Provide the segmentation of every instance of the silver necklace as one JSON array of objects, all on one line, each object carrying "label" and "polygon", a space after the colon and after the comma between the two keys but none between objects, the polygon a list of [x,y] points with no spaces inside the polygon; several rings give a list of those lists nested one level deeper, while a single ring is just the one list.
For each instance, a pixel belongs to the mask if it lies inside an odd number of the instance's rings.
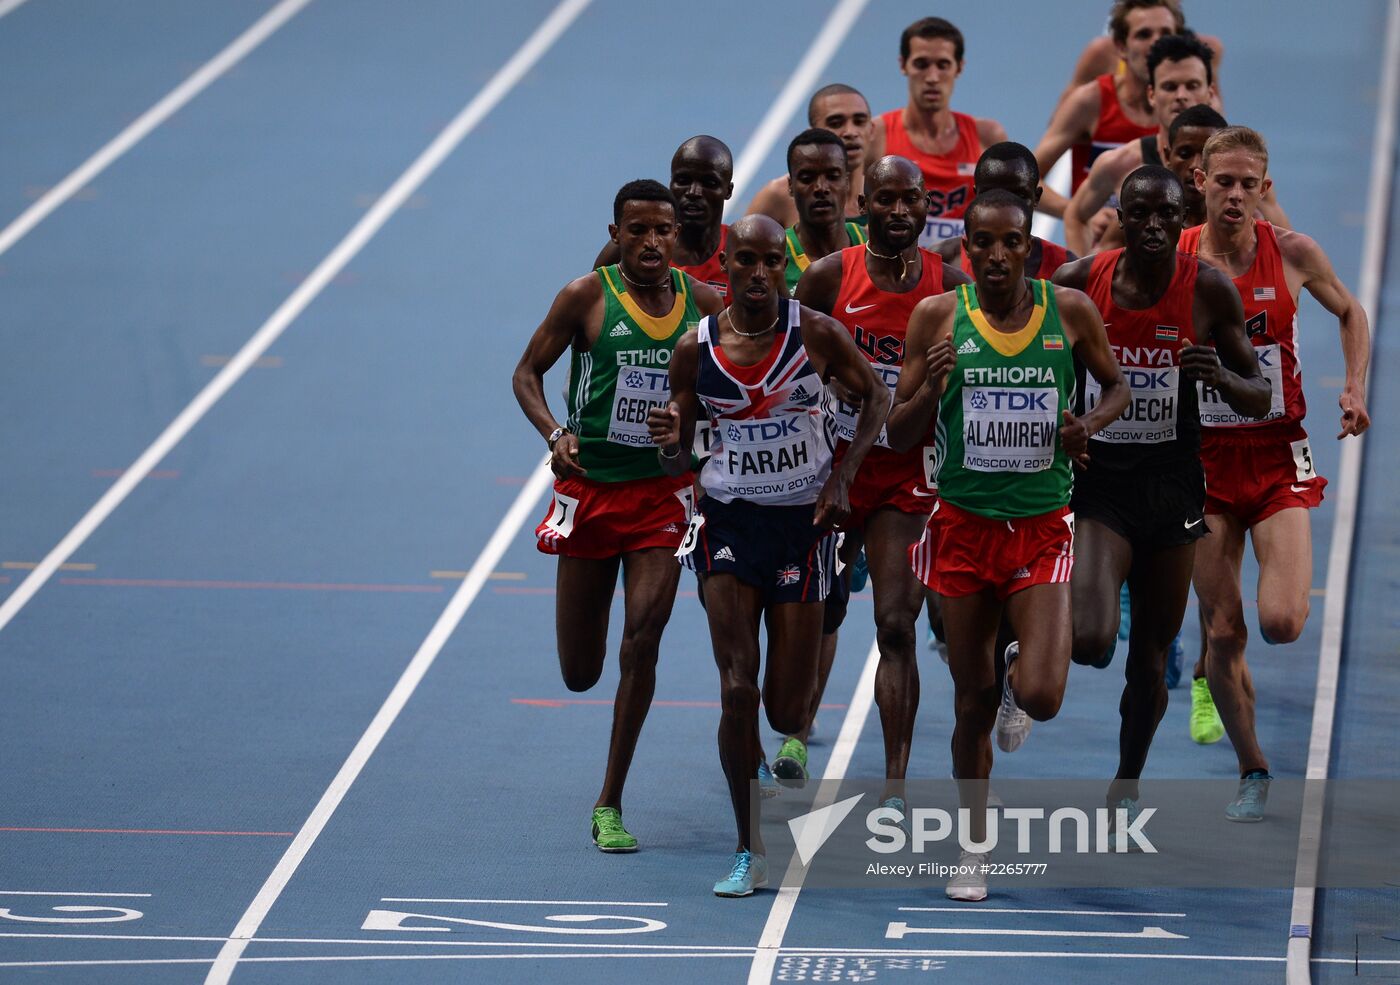
[{"label": "silver necklace", "polygon": [[738,327],[731,309],[726,308],[725,312],[729,317],[731,328],[734,333],[746,338],[758,338],[774,330],[781,315],[781,310],[767,328],[754,332],[748,332],[743,330]]},{"label": "silver necklace", "polygon": [[639,282],[634,280],[627,275],[623,267],[619,262],[618,267],[619,272],[625,281],[634,287],[646,289],[653,289],[670,283],[670,278],[668,274],[656,282],[648,284]]}]

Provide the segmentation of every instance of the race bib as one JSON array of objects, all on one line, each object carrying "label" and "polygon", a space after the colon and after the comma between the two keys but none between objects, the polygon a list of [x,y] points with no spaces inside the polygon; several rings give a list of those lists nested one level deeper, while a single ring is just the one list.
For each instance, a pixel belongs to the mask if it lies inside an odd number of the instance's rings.
[{"label": "race bib", "polygon": [[1049,469],[1054,462],[1057,431],[1058,391],[1053,388],[1034,388],[1016,387],[996,388],[965,385],[962,391],[963,407],[964,467],[970,471],[1031,473]]},{"label": "race bib", "polygon": [[684,537],[674,556],[679,559],[684,559],[693,553],[698,542],[699,533],[705,522],[704,514],[696,512],[692,514]]},{"label": "race bib", "polygon": [[613,397],[611,418],[609,422],[607,440],[614,443],[637,448],[650,448],[653,444],[647,424],[648,413],[654,407],[666,405],[670,400],[669,375],[667,369],[623,364],[618,366],[618,375]]},{"label": "race bib", "polygon": [[567,538],[574,528],[579,500],[562,494],[556,491],[554,495],[550,513],[543,525],[553,530],[560,538]]},{"label": "race bib", "polygon": [[707,417],[702,416],[697,420],[694,434],[693,453],[701,462],[709,458],[711,448],[713,433],[711,424]]},{"label": "race bib", "polygon": [[1245,425],[1282,418],[1285,412],[1281,347],[1277,342],[1255,348],[1261,373],[1271,386],[1272,392],[1269,412],[1264,418],[1256,419],[1237,414],[1225,401],[1219,391],[1197,382],[1201,424],[1208,427],[1224,427]]},{"label": "race bib", "polygon": [[[841,400],[833,394],[828,409],[830,415],[835,425],[837,437],[847,442],[853,441],[855,435],[857,414],[860,408]],[[898,385],[902,366],[871,363],[872,367],[888,388],[892,397]],[[889,448],[886,429],[883,425],[875,446]]]},{"label": "race bib", "polygon": [[804,418],[795,415],[781,418],[746,421],[719,421],[720,438],[712,454],[712,461],[717,458],[726,476],[725,486],[735,496],[759,501],[781,494],[794,493],[823,483],[830,457],[817,448],[821,436],[808,427]]},{"label": "race bib", "polygon": [[[1177,437],[1176,423],[1178,411],[1180,372],[1179,366],[1143,368],[1122,366],[1122,371],[1131,391],[1130,402],[1120,417],[1092,436],[1091,440],[1113,443],[1129,443],[1152,444],[1171,441]],[[1102,391],[1100,383],[1090,374],[1085,375],[1085,411],[1091,410],[1098,404]]]},{"label": "race bib", "polygon": [[928,487],[936,489],[938,484],[937,479],[938,463],[937,447],[932,445],[923,446],[923,460],[925,483]]},{"label": "race bib", "polygon": [[1290,443],[1295,466],[1296,482],[1301,483],[1317,477],[1309,442],[1306,438]]},{"label": "race bib", "polygon": [[686,485],[680,489],[676,490],[674,494],[680,501],[684,511],[684,515],[687,521],[691,519],[694,513],[694,487],[690,485]]}]

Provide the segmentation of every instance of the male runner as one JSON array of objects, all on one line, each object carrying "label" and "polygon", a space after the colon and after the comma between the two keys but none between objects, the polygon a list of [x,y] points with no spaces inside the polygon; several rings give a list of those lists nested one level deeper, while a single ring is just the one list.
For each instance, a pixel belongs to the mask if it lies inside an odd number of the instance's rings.
[{"label": "male runner", "polygon": [[998,121],[960,114],[951,109],[952,94],[964,64],[964,39],[958,28],[941,17],[925,17],[906,27],[900,38],[900,70],[907,77],[908,105],[885,113],[877,119],[868,159],[874,161],[888,154],[903,156],[915,162],[922,171],[929,201],[925,227],[921,232],[919,245],[931,248],[938,240],[962,234],[962,216],[972,196],[972,176],[983,147],[1008,139],[1005,129]]},{"label": "male runner", "polygon": [[[1218,271],[1176,250],[1185,211],[1180,179],[1163,167],[1148,165],[1135,170],[1123,183],[1119,214],[1127,246],[1066,265],[1054,277],[1055,284],[1085,291],[1103,318],[1109,342],[1132,391],[1128,410],[1091,439],[1088,464],[1076,479],[1072,502],[1077,524],[1076,563],[1072,578],[1074,662],[1102,666],[1118,635],[1120,587],[1127,581],[1133,614],[1120,712],[1119,766],[1108,796],[1109,807],[1126,809],[1129,823],[1138,816],[1138,780],[1168,701],[1165,674],[1168,651],[1182,624],[1197,542],[1204,534],[1205,479],[1201,464],[1196,381],[1214,388],[1236,413],[1255,419],[1267,413],[1271,394],[1244,331],[1243,312],[1232,284]],[[1079,388],[1080,412],[1097,404],[1099,388],[1086,378]]]},{"label": "male runner", "polygon": [[1340,438],[1361,433],[1369,426],[1365,387],[1370,345],[1366,313],[1335,273],[1326,254],[1310,237],[1253,218],[1269,185],[1267,147],[1261,135],[1245,127],[1227,127],[1208,139],[1196,180],[1206,200],[1207,222],[1182,234],[1180,249],[1213,265],[1232,278],[1243,302],[1247,332],[1273,396],[1264,421],[1247,420],[1224,405],[1220,393],[1201,390],[1202,454],[1207,483],[1206,520],[1212,532],[1199,544],[1193,577],[1208,649],[1193,681],[1192,737],[1199,742],[1216,742],[1221,734],[1208,705],[1212,699],[1235,748],[1242,777],[1238,797],[1225,809],[1229,820],[1261,821],[1271,778],[1254,727],[1254,690],[1245,657],[1247,633],[1241,598],[1240,570],[1246,532],[1251,537],[1260,568],[1257,592],[1260,633],[1268,644],[1297,640],[1308,614],[1312,567],[1309,510],[1321,502],[1326,481],[1316,473],[1303,420],[1306,412],[1297,347],[1297,299],[1304,288],[1338,320],[1345,367]]},{"label": "male runner", "polygon": [[[830,527],[849,513],[848,489],[864,455],[880,431],[888,405],[885,389],[840,324],[783,296],[784,240],[782,229],[767,216],[748,216],[733,225],[724,260],[733,304],[678,342],[672,364],[672,402],[651,412],[649,424],[661,464],[669,474],[685,476],[695,421],[700,412],[709,417],[716,440],[701,479],[706,493],[694,515],[682,550],[691,552],[704,581],[710,632],[721,681],[720,755],[731,797],[739,839],[729,875],[714,885],[716,896],[745,897],[766,883],[767,865],[750,813],[750,783],[758,768],[759,625],[766,617],[769,646],[761,699],[772,727],[791,733],[805,727],[816,679],[818,642],[832,567]],[[830,423],[824,412],[823,381],[830,377],[862,399],[855,435],[843,462],[833,468]]]},{"label": "male runner", "polygon": [[[935,496],[929,465],[933,445],[931,429],[920,446],[894,452],[883,437],[867,457],[850,492],[851,515],[842,526],[849,538],[863,539],[868,561],[880,658],[874,687],[885,744],[886,804],[903,811],[903,789],[919,698],[919,679],[916,658],[916,626],[924,592],[907,565],[906,549],[917,540]],[[800,281],[795,295],[804,305],[840,320],[892,391],[898,382],[906,355],[905,338],[911,312],[922,299],[945,292],[969,279],[917,244],[928,202],[920,169],[906,158],[886,156],[867,168],[865,201],[870,241],[864,246],[853,246],[815,262]],[[841,440],[836,459],[841,462],[847,442],[854,441],[858,419],[856,408],[838,398],[832,404]]]},{"label": "male runner", "polygon": [[[1022,144],[1004,141],[987,148],[979,158],[973,177],[975,195],[996,188],[1003,189],[1017,195],[1036,207],[1041,198],[1040,173],[1035,155]],[[1058,244],[1033,236],[1025,267],[1026,275],[1032,279],[1047,279],[1063,264],[1075,257]],[[966,274],[973,272],[960,236],[946,239],[937,244],[934,249],[946,263],[960,267]]]},{"label": "male runner", "polygon": [[[668,400],[667,368],[675,342],[704,315],[723,308],[719,294],[669,265],[677,236],[677,205],[671,192],[656,181],[630,181],[617,193],[610,233],[621,257],[616,265],[600,268],[565,285],[529,342],[512,378],[515,395],[528,419],[549,443],[556,480],[549,514],[536,530],[540,551],[558,555],[556,621],[559,660],[565,684],[573,691],[586,691],[598,682],[605,662],[610,607],[620,565],[624,572],[624,631],[619,655],[620,675],[604,783],[593,812],[592,837],[603,852],[635,852],[638,841],[622,826],[621,791],[653,695],[659,640],[671,612],[679,574],[672,555],[682,538],[691,500],[689,471],[666,475],[658,465],[646,424],[648,408]],[[543,377],[567,349],[571,349],[567,424],[560,425],[546,402]]]},{"label": "male runner", "polygon": [[[843,204],[843,215],[849,219],[858,219],[861,213],[859,199],[863,191],[863,177],[867,148],[872,138],[874,125],[868,103],[860,92],[849,85],[833,83],[816,91],[808,103],[808,126],[832,131],[840,138],[846,150],[846,168],[849,180],[849,190]],[[786,228],[798,222],[799,215],[792,197],[789,175],[774,179],[763,186],[749,205],[746,214],[766,214]]]},{"label": "male runner", "polygon": [[[1039,721],[1056,715],[1066,685],[1071,647],[1069,575],[1073,566],[1073,515],[1069,510],[1072,461],[1084,462],[1089,436],[1117,418],[1130,396],[1094,307],[1082,293],[1022,276],[1030,245],[1031,205],[1009,191],[993,190],[977,197],[967,211],[966,246],[977,282],[919,303],[910,322],[905,365],[887,427],[893,448],[917,446],[936,416],[938,497],[922,540],[908,551],[919,578],[940,594],[955,693],[954,772],[961,782],[959,799],[971,812],[972,839],[985,841],[985,803],[992,758],[990,735],[1002,696]],[[986,898],[985,853],[964,852],[947,894],[955,900],[976,901]],[[1099,402],[1081,418],[1071,413],[1077,359],[1101,387]],[[1020,641],[1008,648],[1003,695],[998,694],[993,648],[1004,607]]]},{"label": "male runner", "polygon": [[[1204,197],[1195,186],[1194,172],[1200,165],[1202,148],[1211,135],[1228,125],[1224,118],[1213,108],[1203,103],[1182,111],[1173,120],[1168,131],[1168,150],[1164,165],[1175,174],[1183,186],[1184,229],[1205,222]],[[1115,221],[1099,239],[1096,247],[1100,252],[1124,246],[1123,226]]]},{"label": "male runner", "polygon": [[[727,285],[719,259],[728,227],[722,223],[724,204],[731,196],[733,164],[731,152],[722,141],[707,135],[699,135],[688,139],[678,147],[671,161],[670,189],[677,202],[679,226],[672,261],[675,266],[724,297]],[[595,268],[617,264],[620,254],[616,241],[611,241],[603,247],[595,261]]]},{"label": "male runner", "polygon": [[866,243],[866,234],[858,223],[843,220],[843,207],[849,189],[846,150],[839,136],[827,129],[811,128],[797,135],[788,146],[789,187],[799,218],[785,233],[787,261],[785,278],[788,294],[792,295],[800,278],[813,262],[850,246]]},{"label": "male runner", "polygon": [[[1178,0],[1149,0],[1145,5],[1136,0],[1116,0],[1111,9],[1106,31],[1087,42],[1075,64],[1070,80],[1057,101],[1057,107],[1070,97],[1077,88],[1106,73],[1114,74],[1126,70],[1125,60],[1120,52],[1116,37],[1119,32],[1118,21],[1143,6],[1161,5],[1175,12],[1182,9]],[[1197,35],[1212,49],[1217,77],[1223,65],[1223,44],[1217,36]],[[1172,33],[1195,33],[1185,26],[1184,16]]]},{"label": "male runner", "polygon": [[1170,123],[1182,111],[1190,106],[1210,102],[1213,87],[1212,54],[1209,48],[1196,38],[1184,35],[1168,35],[1154,42],[1147,57],[1148,76],[1147,93],[1158,127],[1152,136],[1143,137],[1101,155],[1094,161],[1087,178],[1073,195],[1063,214],[1067,246],[1078,254],[1087,256],[1093,245],[1089,240],[1088,224],[1098,210],[1117,192],[1123,178],[1142,164],[1162,164]]},{"label": "male runner", "polygon": [[[1041,171],[1048,172],[1067,149],[1072,151],[1071,192],[1077,191],[1088,175],[1093,160],[1102,153],[1157,131],[1157,123],[1147,96],[1147,55],[1156,39],[1181,32],[1185,21],[1178,6],[1168,0],[1117,0],[1110,15],[1110,33],[1114,54],[1114,65],[1078,87],[1060,103],[1034,152]],[[1048,188],[1039,209],[1057,217],[1062,216],[1067,199]]]}]

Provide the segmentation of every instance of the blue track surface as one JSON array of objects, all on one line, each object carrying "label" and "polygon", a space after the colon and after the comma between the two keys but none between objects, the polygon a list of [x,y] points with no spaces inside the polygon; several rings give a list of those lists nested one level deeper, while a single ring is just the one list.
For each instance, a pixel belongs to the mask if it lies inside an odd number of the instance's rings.
[{"label": "blue track surface", "polygon": [[[613,189],[632,177],[661,174],[680,139],[709,131],[742,148],[832,7],[713,3],[703,17],[617,0],[597,0],[235,387],[1,633],[0,981],[198,983],[363,733],[541,455],[506,386],[521,347],[559,286],[585,270],[605,236]],[[535,552],[529,521],[259,927],[233,978],[238,983],[744,981],[774,896],[719,902],[709,893],[733,834],[714,742],[718,690],[703,616],[686,581],[663,643],[656,699],[628,784],[627,821],[646,848],[636,856],[602,856],[588,845],[587,815],[601,776],[616,668],[587,696],[565,691],[554,658],[553,562]],[[445,0],[315,2],[0,257],[0,464],[10,508],[0,511],[0,599],[10,592],[257,329],[553,8],[543,0],[482,7]],[[1289,892],[1087,891],[1000,892],[982,909],[909,914],[898,907],[945,905],[926,894],[803,890],[786,933],[776,981],[886,981],[951,971],[967,982],[1281,981]],[[87,4],[32,0],[0,19],[0,225],[11,219],[271,7],[269,2]],[[1282,203],[1356,287],[1385,3],[1196,2],[1197,28],[1224,38],[1226,116],[1265,132]],[[1381,425],[1368,440],[1333,764],[1335,776],[1400,776],[1391,730],[1400,571],[1395,432]],[[1080,0],[1056,8],[1020,1],[956,12],[969,46],[955,107],[1002,120],[1013,138],[1034,144],[1082,42],[1102,28],[1105,3]],[[1075,667],[1064,708],[997,775],[1104,777],[1115,764],[1120,663],[1107,673]],[[1251,644],[1262,743],[1280,776],[1303,775],[1323,599],[1302,639],[1286,648]],[[1359,952],[1362,978],[1400,979],[1397,893],[1324,893],[1315,956],[1315,981],[1341,981]],[[866,8],[821,78],[861,87],[880,111],[903,101],[896,38],[923,6],[882,1]],[[1309,300],[1300,315],[1316,460],[1323,475],[1336,475],[1336,399],[1342,371],[1334,321]],[[1152,754],[1149,777],[1234,776],[1229,743],[1200,748],[1187,738],[1185,690],[1176,692]],[[813,754],[821,772],[873,637],[870,601],[851,605]],[[952,692],[940,662],[927,658],[912,773],[947,777]],[[1400,373],[1400,251],[1391,250],[1375,380]],[[560,935],[569,912],[664,922],[653,932]],[[847,775],[882,773],[879,725],[871,714]],[[1324,585],[1332,508],[1314,512],[1315,587]],[[1186,939],[1091,939],[1049,933],[1135,931],[1150,923]],[[892,941],[886,925],[904,919],[951,932]],[[1393,421],[1400,398],[1377,386],[1372,417]],[[759,172],[778,175],[793,119]],[[1178,914],[1134,918],[1043,910]]]}]

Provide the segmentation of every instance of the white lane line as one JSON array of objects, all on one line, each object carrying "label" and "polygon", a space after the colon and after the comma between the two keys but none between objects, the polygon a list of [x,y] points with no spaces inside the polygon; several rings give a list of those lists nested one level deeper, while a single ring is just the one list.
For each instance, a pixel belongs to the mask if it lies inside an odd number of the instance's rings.
[{"label": "white lane line", "polygon": [[[838,737],[811,810],[820,810],[834,802],[873,704],[875,676],[879,661],[878,642],[873,642],[854,690]],[[807,869],[794,854],[784,875],[761,934],[747,980],[748,985],[767,985],[772,979],[788,925],[791,920]]]},{"label": "white lane line", "polygon": [[[1288,962],[1286,980],[1289,985],[1311,985],[1309,958],[1316,903],[1314,886],[1318,870],[1320,845],[1326,805],[1323,787],[1329,771],[1360,480],[1365,435],[1343,441],[1339,469],[1337,504],[1330,547],[1321,643],[1306,775],[1306,784],[1300,828],[1287,950]],[[1380,294],[1391,207],[1397,120],[1397,92],[1400,88],[1400,5],[1391,0],[1389,11],[1380,85],[1362,255],[1358,299],[1366,312],[1373,341],[1380,312]]]},{"label": "white lane line", "polygon": [[[0,232],[0,256],[6,252],[40,222],[93,180],[96,176],[250,53],[311,1],[309,0],[282,0],[212,59],[201,67],[124,129],[70,174],[44,194]],[[0,6],[0,17],[10,11]]]},{"label": "white lane line", "polygon": [[435,139],[206,386],[19,585],[0,605],[1,631],[51,577],[153,469],[252,366],[426,180],[442,162],[526,74],[591,0],[563,0],[527,41]]},{"label": "white lane line", "polygon": [[998,908],[971,908],[965,906],[931,907],[903,906],[897,908],[902,912],[956,912],[971,915],[1022,914],[1055,915],[1113,916],[1163,918],[1183,918],[1188,915],[1183,912],[1159,912],[1080,910],[1026,909]]},{"label": "white lane line", "polygon": [[764,161],[798,109],[805,105],[818,80],[869,0],[841,0],[828,17],[822,28],[750,138],[736,161],[733,174],[733,192],[725,210],[726,219],[743,203],[747,186],[752,182]]},{"label": "white lane line", "polygon": [[8,891],[0,890],[0,896],[34,896],[57,897],[145,898],[149,898],[154,894],[146,893],[80,892],[67,891],[63,892],[31,891]]},{"label": "white lane line", "polygon": [[[206,979],[206,985],[226,985],[244,950],[377,747],[395,721],[519,531],[547,489],[551,475],[545,459],[518,496],[374,718],[233,931]],[[540,55],[562,32],[590,0],[566,0],[533,37]]]},{"label": "white lane line", "polygon": [[494,899],[428,898],[380,898],[380,902],[419,903],[524,905],[542,905],[620,907],[669,907],[669,902],[580,901],[576,900],[540,900]]},{"label": "white lane line", "polygon": [[10,13],[27,1],[25,0],[0,0],[0,18]]},{"label": "white lane line", "polygon": [[1069,938],[1106,938],[1160,940],[1185,940],[1190,938],[1153,926],[1144,926],[1141,931],[1133,932],[1115,931],[1111,932],[994,928],[965,928],[913,927],[904,922],[890,922],[885,935],[888,939],[903,939],[910,935],[983,936],[1058,937]]}]

